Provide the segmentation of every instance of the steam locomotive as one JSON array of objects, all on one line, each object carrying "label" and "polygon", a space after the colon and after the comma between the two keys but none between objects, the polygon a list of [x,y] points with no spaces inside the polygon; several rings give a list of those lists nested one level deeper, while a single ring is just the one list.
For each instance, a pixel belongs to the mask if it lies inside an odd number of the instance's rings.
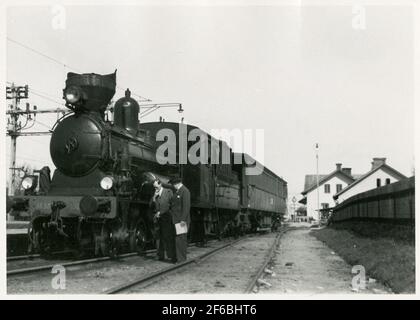
[{"label": "steam locomotive", "polygon": [[[56,169],[51,180],[48,170],[41,170],[40,176],[28,176],[22,180],[24,195],[11,197],[11,215],[26,215],[31,219],[28,231],[30,252],[50,253],[62,250],[73,250],[80,255],[90,252],[96,255],[115,255],[123,251],[142,252],[147,248],[154,246],[155,240],[149,205],[153,192],[153,181],[158,178],[165,184],[171,177],[180,177],[191,193],[191,226],[189,232],[189,241],[198,241],[203,238],[274,229],[286,210],[287,182],[245,154],[234,153],[225,142],[216,139],[195,126],[180,123],[162,122],[138,123],[139,105],[128,90],[113,106],[113,122],[108,119],[106,111],[116,89],[116,72],[107,75],[70,73],[67,77],[63,95],[69,112],[54,125],[50,145],[50,153]],[[182,138],[192,133],[205,140],[204,145],[211,150],[212,161],[193,163],[188,159],[188,152],[195,141],[186,141],[187,161],[182,161],[185,148]],[[262,172],[258,175],[248,175],[247,170],[258,165]],[[161,139],[162,132],[173,132],[175,139]],[[172,149],[174,162],[164,161]]]}]

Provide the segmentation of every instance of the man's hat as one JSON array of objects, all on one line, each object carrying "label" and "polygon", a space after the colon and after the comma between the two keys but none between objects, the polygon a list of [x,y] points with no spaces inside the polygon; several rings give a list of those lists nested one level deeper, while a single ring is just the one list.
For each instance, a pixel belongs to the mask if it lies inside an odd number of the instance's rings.
[{"label": "man's hat", "polygon": [[170,184],[174,184],[181,183],[182,181],[180,177],[174,177],[170,179],[169,182]]}]

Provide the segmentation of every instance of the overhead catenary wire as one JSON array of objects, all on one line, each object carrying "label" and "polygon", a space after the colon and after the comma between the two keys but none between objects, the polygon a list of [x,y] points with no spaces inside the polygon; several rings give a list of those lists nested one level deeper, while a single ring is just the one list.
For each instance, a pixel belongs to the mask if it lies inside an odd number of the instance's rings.
[{"label": "overhead catenary wire", "polygon": [[159,106],[153,109],[150,109],[142,113],[140,113],[140,119],[145,117],[150,114],[159,109],[160,108]]},{"label": "overhead catenary wire", "polygon": [[48,129],[49,130],[51,130],[52,126],[49,126],[45,124],[44,123],[39,121],[40,120],[34,119],[34,123],[35,122],[40,125]]},{"label": "overhead catenary wire", "polygon": [[[79,73],[82,73],[82,71],[59,60],[46,54],[27,45],[23,43],[9,37],[6,37],[8,41],[13,43],[34,53],[39,55],[59,65]],[[142,102],[146,102],[153,101],[150,99],[142,96],[134,92],[131,94],[143,100]],[[121,90],[125,90],[124,87],[119,86],[115,86]]]},{"label": "overhead catenary wire", "polygon": [[39,159],[35,159],[30,157],[20,156],[16,156],[17,159],[31,161],[44,164],[48,162],[47,161]]},{"label": "overhead catenary wire", "polygon": [[141,116],[148,113],[153,110],[154,111],[158,109],[160,107],[158,106],[154,106],[152,107],[140,112],[139,115]]},{"label": "overhead catenary wire", "polygon": [[[26,139],[31,141],[31,143],[33,143],[43,147],[45,147],[45,143],[37,140],[37,139],[32,138],[34,137],[26,137]],[[37,136],[40,137],[42,136]]]},{"label": "overhead catenary wire", "polygon": [[65,103],[62,103],[54,99],[44,95],[36,92],[36,91],[29,89],[29,91],[33,94],[37,96],[45,99],[51,102],[53,102],[61,106],[65,106]]},{"label": "overhead catenary wire", "polygon": [[[35,92],[44,96],[48,97],[57,101],[58,102],[60,100],[65,98],[54,95],[50,93],[45,92],[31,86],[31,87],[28,88],[29,91]],[[64,104],[64,102],[59,102],[59,104]]]},{"label": "overhead catenary wire", "polygon": [[44,57],[45,58],[52,61],[65,67],[74,70],[72,71],[80,72],[80,71],[73,67],[54,58],[35,49],[31,47],[13,39],[9,37],[7,37],[7,40],[20,46],[32,52]]},{"label": "overhead catenary wire", "polygon": [[[28,45],[14,39],[7,37],[8,41],[17,45],[48,60],[73,71],[80,73],[82,73],[79,69],[75,67],[61,61],[45,53],[35,49]],[[67,105],[59,100],[59,99],[52,95],[33,88],[27,88],[31,93],[41,98],[54,103],[60,106]],[[139,118],[143,118],[154,112],[164,106],[159,104],[151,105],[146,104],[143,108],[147,109],[139,114]],[[132,95],[138,97],[140,104],[146,102],[152,102],[152,100],[144,97],[132,91]],[[49,126],[35,119],[34,117],[32,125],[28,128],[32,128],[35,123],[39,124],[46,128],[50,131],[53,126]],[[126,89],[117,85],[116,89],[124,91]],[[9,81],[6,83],[13,85],[13,83]],[[28,122],[28,117],[26,120],[25,128]]]}]

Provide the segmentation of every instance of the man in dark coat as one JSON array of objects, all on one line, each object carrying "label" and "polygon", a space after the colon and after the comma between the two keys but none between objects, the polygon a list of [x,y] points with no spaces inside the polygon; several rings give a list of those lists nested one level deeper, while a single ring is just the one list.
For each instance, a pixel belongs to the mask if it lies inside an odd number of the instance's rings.
[{"label": "man in dark coat", "polygon": [[172,204],[171,208],[172,214],[172,220],[175,227],[176,237],[175,235],[176,262],[182,262],[186,260],[187,250],[187,232],[189,228],[191,220],[190,217],[190,207],[191,205],[190,192],[182,183],[180,178],[173,178],[170,182],[174,187],[175,191],[172,200]]},{"label": "man in dark coat", "polygon": [[171,208],[171,204],[173,193],[170,189],[163,188],[162,184],[160,180],[156,180],[153,184],[155,190],[155,194],[153,195],[152,202],[154,203],[154,207],[155,213],[154,218],[157,222],[159,228],[158,233],[159,242],[157,251],[158,259],[163,261],[165,258],[165,251],[167,256],[167,257],[173,261],[175,260],[175,233],[174,226],[172,221]]}]

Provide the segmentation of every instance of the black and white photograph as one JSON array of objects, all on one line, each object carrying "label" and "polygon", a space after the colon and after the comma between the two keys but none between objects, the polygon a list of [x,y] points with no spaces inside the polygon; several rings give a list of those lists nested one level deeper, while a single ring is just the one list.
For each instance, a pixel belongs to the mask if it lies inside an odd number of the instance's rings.
[{"label": "black and white photograph", "polygon": [[[4,2],[1,82],[6,90],[2,105],[4,200],[2,274],[5,281],[1,292],[10,299],[30,298],[91,297],[99,299],[113,294],[136,299],[213,299],[377,299],[416,298],[416,233],[415,178],[418,113],[418,69],[419,9],[415,1],[336,1],[280,0],[154,1],[126,1]],[[251,304],[214,307],[214,314],[255,314],[257,306]],[[193,316],[203,311],[169,305],[161,314]]]}]

